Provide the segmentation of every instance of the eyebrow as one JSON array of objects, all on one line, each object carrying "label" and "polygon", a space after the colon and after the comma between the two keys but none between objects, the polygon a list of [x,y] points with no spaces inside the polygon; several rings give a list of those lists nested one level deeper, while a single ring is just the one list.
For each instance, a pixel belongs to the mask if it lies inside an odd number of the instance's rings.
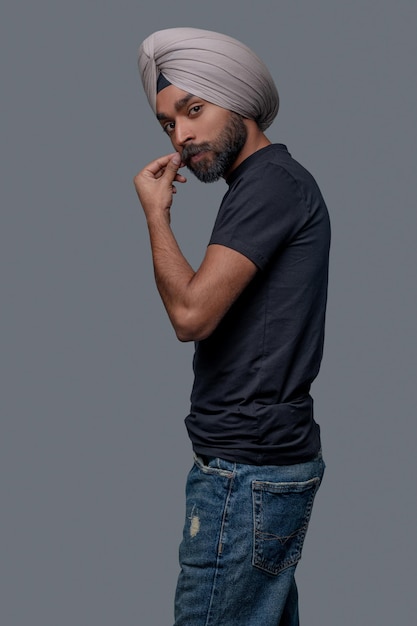
[{"label": "eyebrow", "polygon": [[[188,93],[188,94],[174,103],[174,107],[177,112],[184,108],[191,98],[192,99],[194,96],[194,94]],[[170,118],[171,117],[164,113],[158,113],[157,112],[156,117],[159,121],[170,119]]]}]

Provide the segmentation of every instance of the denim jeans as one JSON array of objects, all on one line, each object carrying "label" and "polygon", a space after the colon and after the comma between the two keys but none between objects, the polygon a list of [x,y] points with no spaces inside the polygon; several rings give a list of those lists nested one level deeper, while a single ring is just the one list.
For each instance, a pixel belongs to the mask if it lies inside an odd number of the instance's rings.
[{"label": "denim jeans", "polygon": [[178,580],[175,603],[175,626],[298,626],[298,596],[294,575],[296,566],[300,558],[315,496],[321,482],[325,466],[321,454],[315,459],[305,463],[286,466],[258,466],[235,463],[216,458],[204,460],[196,456],[187,480],[186,497],[186,518],[180,552],[181,571]]}]

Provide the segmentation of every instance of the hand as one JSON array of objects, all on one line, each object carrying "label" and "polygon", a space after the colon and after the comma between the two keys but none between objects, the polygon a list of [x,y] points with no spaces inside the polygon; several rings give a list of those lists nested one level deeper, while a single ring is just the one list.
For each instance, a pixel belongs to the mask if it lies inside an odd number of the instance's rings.
[{"label": "hand", "polygon": [[170,220],[170,209],[173,199],[173,194],[177,192],[173,182],[186,183],[186,178],[182,175],[177,173],[182,164],[180,155],[177,153],[172,153],[157,159],[146,166],[142,171],[138,173],[134,179],[134,185],[148,221],[154,218],[164,217],[164,219]]}]

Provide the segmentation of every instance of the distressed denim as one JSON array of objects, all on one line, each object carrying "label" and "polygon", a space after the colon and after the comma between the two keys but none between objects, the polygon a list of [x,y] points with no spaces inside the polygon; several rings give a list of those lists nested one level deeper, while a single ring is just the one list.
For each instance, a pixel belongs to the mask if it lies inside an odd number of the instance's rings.
[{"label": "distressed denim", "polygon": [[187,480],[186,497],[186,517],[182,542],[180,548],[180,571],[175,600],[175,626],[299,626],[298,597],[294,575],[301,553],[316,493],[320,485],[325,466],[321,454],[315,459],[305,463],[287,466],[258,466],[235,463],[216,458],[204,460],[196,456]]}]

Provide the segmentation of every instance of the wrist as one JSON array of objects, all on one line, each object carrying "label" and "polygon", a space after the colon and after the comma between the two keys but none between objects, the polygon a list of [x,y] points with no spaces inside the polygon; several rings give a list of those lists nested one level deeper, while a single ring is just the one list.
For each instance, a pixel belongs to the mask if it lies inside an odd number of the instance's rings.
[{"label": "wrist", "polygon": [[170,228],[170,214],[169,210],[165,210],[162,212],[153,212],[145,215],[149,231],[159,231],[164,228]]}]

